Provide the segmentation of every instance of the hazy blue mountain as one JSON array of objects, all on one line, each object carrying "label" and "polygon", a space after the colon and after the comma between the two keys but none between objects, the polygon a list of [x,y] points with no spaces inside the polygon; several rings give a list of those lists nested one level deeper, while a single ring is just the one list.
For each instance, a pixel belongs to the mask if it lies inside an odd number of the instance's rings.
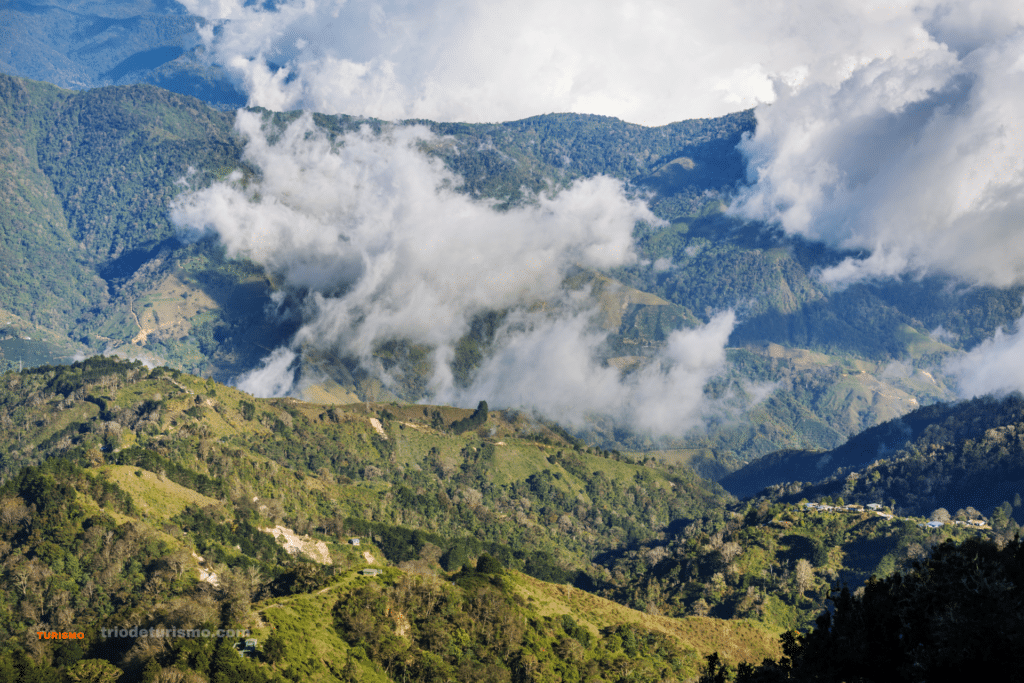
[{"label": "hazy blue mountain", "polygon": [[109,85],[144,83],[155,84],[178,93],[194,96],[220,108],[236,108],[245,104],[246,98],[218,68],[207,66],[197,55],[202,48],[196,28],[203,20],[188,14],[183,6],[172,0],[130,0],[114,3],[91,0],[42,1],[32,2],[19,0],[0,7],[0,25],[5,27],[0,36],[0,71],[77,90]]}]

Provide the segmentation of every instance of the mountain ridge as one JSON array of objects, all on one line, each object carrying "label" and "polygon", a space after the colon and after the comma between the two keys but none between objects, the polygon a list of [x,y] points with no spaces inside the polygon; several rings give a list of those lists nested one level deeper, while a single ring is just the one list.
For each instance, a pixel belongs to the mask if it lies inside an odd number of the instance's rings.
[{"label": "mountain ridge", "polygon": [[[30,250],[34,273],[0,288],[0,306],[28,324],[10,328],[27,344],[54,336],[61,354],[115,353],[228,379],[252,367],[294,332],[294,326],[265,316],[272,295],[303,296],[279,291],[274,275],[253,264],[226,259],[215,240],[183,244],[166,219],[166,200],[186,189],[177,182],[186,176],[194,187],[220,180],[233,168],[251,174],[229,115],[214,111],[201,102],[146,86],[113,87],[73,94],[4,75],[5,87],[38,114],[9,118],[13,139],[38,139],[37,181],[66,231],[59,246],[34,245]],[[880,292],[866,291],[850,300],[826,292],[812,279],[813,249],[755,226],[743,226],[719,213],[720,199],[742,175],[734,143],[753,124],[749,111],[709,121],[694,121],[647,129],[599,117],[548,115],[505,124],[428,124],[445,144],[428,150],[466,180],[458,190],[509,205],[530,194],[598,172],[619,176],[650,196],[651,209],[671,222],[667,228],[637,234],[637,249],[648,264],[597,274],[672,304],[657,311],[632,303],[611,332],[609,360],[628,374],[658,349],[669,332],[707,322],[714,311],[748,301],[730,346],[757,349],[766,335],[755,331],[765,311],[813,321],[818,328],[845,315],[845,309],[888,311],[893,329],[922,323],[881,302]],[[739,450],[758,455],[789,446],[828,446],[888,415],[830,405],[855,399],[833,377],[813,368],[793,365],[792,379],[814,387],[792,407],[780,392],[767,407],[774,428],[760,435],[717,429],[710,438],[668,443],[667,448],[710,447],[728,470],[741,460]],[[833,355],[828,364],[868,357],[883,361],[917,347],[920,332],[900,333],[882,350],[841,345],[822,349]],[[26,294],[47,278],[74,286],[76,294],[59,297],[62,315],[42,315],[46,303]],[[460,342],[459,375],[466,382],[489,349],[487,338],[469,336]],[[313,115],[321,131],[334,138],[360,126],[385,124],[352,117]],[[617,436],[598,426],[587,436],[611,448],[636,448],[647,442],[644,435]],[[340,385],[359,396],[368,378],[353,360],[341,359]],[[835,337],[776,335],[770,324],[768,338],[789,348],[813,348]],[[924,403],[951,396],[940,372],[936,388],[911,386],[908,397]],[[734,371],[735,386],[776,376],[745,362]],[[11,203],[1,218],[11,225],[38,215]],[[1003,324],[1019,311],[1008,303],[982,327]],[[879,364],[867,366],[883,388],[894,384]],[[256,110],[280,127],[298,116]],[[927,355],[914,350],[911,362],[935,369]],[[37,134],[23,128],[27,120],[40,120]],[[410,388],[423,384],[411,365]],[[836,395],[816,407],[814,394]],[[38,89],[42,98],[53,105],[31,105]],[[1012,292],[986,295],[1010,302]],[[952,347],[935,348],[928,353],[952,353]],[[18,360],[5,353],[6,368]],[[53,358],[45,346],[38,357]]]}]

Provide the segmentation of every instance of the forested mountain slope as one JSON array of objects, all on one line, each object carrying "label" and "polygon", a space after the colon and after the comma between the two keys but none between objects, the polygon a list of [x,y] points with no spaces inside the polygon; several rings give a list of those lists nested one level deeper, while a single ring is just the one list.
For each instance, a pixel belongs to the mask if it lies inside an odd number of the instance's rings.
[{"label": "forested mountain slope", "polygon": [[[459,181],[455,189],[505,210],[580,179],[603,174],[622,180],[631,195],[642,197],[666,226],[636,226],[637,264],[605,272],[570,273],[565,289],[590,290],[603,312],[603,362],[629,375],[659,353],[671,332],[707,323],[717,312],[733,308],[739,317],[729,342],[727,373],[705,387],[709,396],[738,399],[741,416],[759,398],[753,412],[736,421],[729,413],[693,435],[666,441],[598,421],[582,432],[590,442],[617,449],[680,448],[703,454],[704,473],[720,475],[750,459],[784,448],[832,448],[866,428],[954,394],[941,363],[1021,316],[1021,290],[978,287],[965,291],[942,279],[862,284],[835,292],[816,279],[815,271],[844,255],[724,216],[720,207],[744,176],[736,144],[754,125],[750,112],[647,129],[606,117],[556,114],[497,124],[418,123],[438,136],[421,150],[443,161]],[[243,159],[244,139],[234,128],[234,115],[215,111],[200,101],[144,85],[76,92],[2,75],[3,158],[9,172],[0,217],[7,268],[0,278],[0,360],[7,369],[102,351],[230,380],[291,339],[299,321],[281,310],[300,310],[307,292],[283,289],[277,275],[247,261],[225,259],[223,246],[211,238],[185,245],[167,220],[169,199],[224,178],[234,170],[254,179],[259,171]],[[381,368],[399,367],[401,380],[382,393],[370,367],[354,358],[309,355],[302,358],[310,377],[326,372],[349,397],[423,400],[431,350],[395,339],[374,350]],[[492,349],[494,329],[508,312],[490,311],[478,316],[457,347],[451,370],[459,386],[468,384]],[[363,126],[382,131],[397,124],[345,116],[313,116],[316,127],[332,140]],[[282,127],[299,115],[259,111],[266,125]]]},{"label": "forested mountain slope", "polygon": [[[864,512],[820,512],[766,501],[742,505],[690,470],[586,447],[558,427],[512,411],[390,404],[316,405],[287,399],[255,400],[237,390],[172,370],[97,358],[65,367],[45,367],[2,375],[0,419],[3,428],[3,559],[11,581],[3,594],[0,624],[11,636],[32,629],[84,628],[91,634],[81,649],[38,650],[34,660],[66,666],[87,655],[136,671],[187,655],[190,666],[206,672],[215,653],[206,646],[160,654],[134,640],[100,642],[89,628],[113,622],[146,625],[279,625],[295,658],[281,659],[316,677],[332,671],[309,662],[299,617],[264,609],[257,620],[250,604],[340,586],[325,597],[286,599],[287,609],[330,611],[332,596],[351,595],[334,613],[342,641],[331,640],[314,660],[361,646],[339,660],[392,673],[422,666],[494,666],[496,671],[559,665],[542,654],[567,633],[572,665],[607,672],[617,658],[646,658],[684,678],[712,650],[728,651],[731,663],[771,655],[771,634],[811,623],[836,579],[855,584],[905,566],[942,540],[1004,534],[1007,529],[920,528],[924,520]],[[494,639],[476,626],[468,629],[454,616],[486,605],[495,618],[526,625],[512,643]],[[465,630],[474,654],[468,661],[439,646],[431,632],[457,627]],[[361,587],[355,569],[388,565],[381,588]],[[289,555],[273,537],[293,534],[288,543],[308,559]],[[550,589],[536,580],[577,586]],[[453,606],[435,614],[423,604]],[[631,623],[643,628],[628,635],[620,629]],[[709,617],[740,620],[727,627]]]},{"label": "forested mountain slope", "polygon": [[842,498],[847,503],[883,503],[904,514],[929,516],[940,507],[947,516],[974,509],[967,517],[991,516],[999,526],[1024,521],[1020,500],[1024,492],[1024,453],[1019,436],[1024,422],[1024,402],[1018,393],[998,399],[990,397],[926,407],[855,436],[842,446],[829,452],[781,452],[764,457],[721,479],[723,487],[744,498],[760,493],[776,500],[794,502],[803,497],[813,500]]},{"label": "forested mountain slope", "polygon": [[16,1],[0,6],[0,24],[14,29],[16,36],[5,36],[5,50],[0,59],[0,71],[30,79],[45,81],[64,88],[85,89],[117,84],[150,83],[230,109],[245,105],[246,98],[217,67],[202,64],[199,30],[205,21],[187,12],[183,5],[173,0],[129,0],[113,3],[96,0],[62,0],[58,2]]},{"label": "forested mountain slope", "polygon": [[[557,428],[511,412],[396,405],[321,406],[289,400],[258,400],[210,380],[114,360],[94,359],[69,366],[3,374],[0,407],[4,452],[0,504],[4,585],[0,590],[0,627],[5,634],[0,666],[21,676],[117,666],[133,676],[177,663],[187,670],[270,681],[283,674],[329,681],[348,669],[385,680],[431,680],[428,669],[497,681],[524,670],[536,680],[569,668],[609,677],[626,665],[683,678],[694,675],[704,653],[727,649],[734,663],[775,653],[772,631],[752,622],[724,623],[700,617],[679,621],[642,615],[567,587],[555,588],[527,576],[593,587],[604,571],[590,560],[594,553],[655,538],[673,522],[719,515],[727,494],[686,469],[645,464],[584,447]],[[262,647],[264,665],[239,660],[225,640],[105,638],[99,630],[112,624],[154,628],[250,628],[264,640],[276,624],[280,639]],[[37,630],[82,631],[86,638],[55,647],[34,637]],[[357,569],[386,567],[380,577],[357,577]],[[312,636],[324,616],[332,637]],[[274,537],[290,536],[288,552]]]},{"label": "forested mountain slope", "polygon": [[[670,531],[665,538],[643,542],[639,548],[614,551],[600,559],[616,579],[604,594],[636,607],[656,605],[669,614],[708,613],[719,617],[740,616],[761,618],[784,628],[809,626],[837,583],[857,588],[872,576],[882,577],[909,569],[931,549],[947,540],[961,541],[980,536],[1001,545],[1013,541],[1024,518],[1024,449],[1020,446],[1024,403],[1018,393],[998,399],[990,398],[927,407],[859,434],[834,451],[774,453],[723,478],[721,484],[739,494],[760,496],[730,507],[722,520],[700,520]],[[787,475],[819,474],[819,483],[784,481]],[[774,484],[762,490],[755,484],[766,480]]]},{"label": "forested mountain slope", "polygon": [[986,398],[948,404],[944,403],[924,407],[861,432],[839,447],[828,451],[785,451],[771,454],[747,465],[723,478],[721,484],[737,497],[746,498],[772,485],[802,480],[812,482],[827,479],[842,471],[848,472],[861,469],[877,460],[889,458],[918,441],[930,442],[941,434],[943,441],[977,438],[990,428],[1013,423],[1020,410],[1016,400],[1009,396],[1005,401]]},{"label": "forested mountain slope", "polygon": [[[604,549],[652,538],[674,521],[711,515],[731,498],[721,489],[685,468],[642,463],[583,445],[558,428],[513,411],[489,412],[485,404],[477,411],[443,407],[384,405],[323,406],[286,399],[256,400],[236,390],[166,369],[147,370],[139,365],[95,358],[72,366],[5,374],[1,404],[5,455],[1,466],[4,478],[58,456],[89,466],[141,467],[206,496],[232,501],[305,532],[317,529],[338,531],[351,523],[382,538],[387,556],[395,561],[416,560],[425,544],[438,547],[445,566],[457,568],[465,556],[488,548],[505,561],[539,575],[572,580],[576,573],[594,574],[589,558]],[[414,538],[397,525],[422,531]]]}]

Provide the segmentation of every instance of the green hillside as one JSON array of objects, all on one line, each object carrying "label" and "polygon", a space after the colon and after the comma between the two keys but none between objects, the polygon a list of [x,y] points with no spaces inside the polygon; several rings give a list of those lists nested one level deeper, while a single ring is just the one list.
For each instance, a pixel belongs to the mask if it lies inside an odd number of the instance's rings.
[{"label": "green hillside", "polygon": [[79,249],[62,204],[51,181],[38,162],[40,149],[45,147],[49,125],[72,94],[47,85],[0,76],[0,166],[4,180],[0,187],[0,255],[4,264],[0,278],[0,306],[6,313],[17,316],[30,324],[54,323],[55,330],[66,331],[81,312],[106,303],[106,290],[89,266],[88,258]]},{"label": "green hillside", "polygon": [[660,539],[600,557],[599,562],[608,569],[608,581],[597,592],[626,605],[675,617],[705,615],[726,619],[754,619],[779,632],[810,627],[827,606],[836,585],[860,586],[872,576],[882,577],[907,568],[927,555],[928,550],[948,540],[959,542],[975,538],[1005,538],[1005,529],[952,524],[934,529],[926,526],[927,517],[900,515],[885,507],[876,511],[859,506],[819,510],[802,505],[761,501],[730,507],[724,519],[699,521],[674,527]]},{"label": "green hillside", "polygon": [[[99,658],[134,676],[174,664],[205,675],[233,671],[229,676],[343,678],[350,668],[370,680],[433,680],[424,671],[486,671],[485,680],[501,680],[525,669],[541,681],[554,670],[616,681],[622,666],[679,680],[694,676],[706,653],[727,650],[733,663],[777,654],[772,626],[697,618],[681,621],[630,610],[565,584],[592,587],[604,580],[596,555],[655,538],[677,520],[719,515],[728,495],[687,469],[646,463],[584,447],[557,427],[514,412],[472,411],[446,407],[363,404],[330,407],[288,400],[257,400],[228,387],[169,369],[97,358],[63,367],[43,367],[0,376],[0,421],[3,441],[0,558],[11,580],[0,589],[1,667],[24,672],[94,666]],[[217,641],[104,639],[98,628],[131,623],[141,628],[251,628],[262,640],[276,631],[287,645],[260,664],[222,656]],[[18,635],[39,629],[82,630],[86,640],[43,650]],[[383,608],[400,634],[375,617],[370,631],[362,620]],[[380,577],[356,577],[357,569],[384,566]],[[320,636],[319,628],[337,629],[337,636]]]},{"label": "green hillside", "polygon": [[[502,559],[571,577],[574,571],[587,570],[591,554],[603,548],[650,537],[675,518],[699,516],[729,499],[723,491],[684,468],[640,463],[619,455],[585,447],[557,427],[513,411],[491,412],[467,432],[465,419],[475,411],[443,407],[366,404],[329,407],[286,399],[256,400],[239,391],[167,369],[146,370],[142,365],[97,358],[65,368],[42,368],[5,375],[0,401],[3,411],[3,474],[10,477],[26,465],[37,465],[58,452],[90,464],[133,466],[164,472],[170,480],[216,498],[260,499],[276,519],[286,515],[295,528],[341,527],[352,517],[393,541],[390,554],[399,560],[414,559],[429,537],[406,538],[398,525],[419,529],[452,542],[468,532],[481,542],[506,545]],[[544,552],[525,557],[525,547]],[[451,547],[453,553],[482,551],[469,549]]]},{"label": "green hillside", "polygon": [[[859,436],[832,453],[838,469],[814,483],[794,484],[770,487],[766,492],[772,498],[792,501],[802,496],[812,500],[841,497],[848,502],[887,502],[904,514],[928,516],[941,509],[937,517],[945,521],[991,518],[992,527],[1010,539],[1024,519],[1021,497],[1024,493],[1024,448],[1020,435],[1024,427],[1024,401],[1018,393],[1000,399],[982,398],[951,406],[936,406],[917,412]],[[888,443],[876,441],[886,430],[891,438]],[[817,454],[819,459],[831,454]],[[853,457],[859,450],[861,458]]]},{"label": "green hillside", "polygon": [[[837,580],[853,585],[901,569],[944,540],[1005,536],[1010,527],[997,516],[982,528],[952,524],[933,530],[901,508],[889,517],[867,509],[824,511],[769,501],[740,504],[689,468],[587,447],[556,426],[515,411],[372,403],[321,405],[286,399],[265,400],[171,369],[96,357],[70,366],[38,368],[0,376],[2,535],[0,558],[11,580],[0,591],[0,626],[4,631],[3,667],[60,667],[99,658],[131,675],[174,664],[206,674],[237,669],[236,675],[384,680],[460,678],[479,670],[487,680],[584,676],[613,681],[623,665],[676,681],[694,676],[707,653],[718,651],[732,664],[777,656],[776,634],[812,623]],[[158,628],[250,628],[269,648],[261,664],[219,654],[231,644],[174,639],[155,649],[150,641],[105,639],[95,630],[112,623]],[[87,632],[86,642],[48,650],[22,650],[16,635],[41,626]],[[932,436],[959,424],[948,418],[923,431]],[[356,576],[358,569],[384,568],[377,577]],[[961,423],[981,428],[965,409]]]},{"label": "green hillside", "polygon": [[921,408],[863,431],[836,448],[826,451],[783,451],[771,454],[748,464],[720,480],[721,484],[736,496],[747,498],[771,486],[796,481],[816,482],[861,469],[877,461],[886,460],[915,444],[944,443],[978,438],[988,429],[1016,423],[1019,408],[1014,398],[998,401],[986,398],[948,404],[941,403]]}]

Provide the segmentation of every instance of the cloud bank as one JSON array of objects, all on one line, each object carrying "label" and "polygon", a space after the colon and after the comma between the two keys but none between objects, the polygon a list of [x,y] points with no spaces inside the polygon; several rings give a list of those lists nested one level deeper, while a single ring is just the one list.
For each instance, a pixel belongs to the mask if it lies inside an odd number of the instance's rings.
[{"label": "cloud bank", "polygon": [[523,333],[510,333],[510,329],[524,322],[516,317],[499,332],[500,346],[482,365],[471,387],[449,395],[457,402],[468,405],[474,396],[485,396],[498,405],[531,406],[550,418],[581,428],[589,416],[611,416],[638,432],[679,435],[700,424],[710,409],[703,392],[705,384],[725,367],[725,345],[736,321],[732,311],[716,315],[704,328],[674,331],[655,360],[633,374],[623,377],[616,368],[603,365],[595,359],[607,335],[593,332],[589,326],[589,316],[583,314],[543,319],[533,315]]},{"label": "cloud bank", "polygon": [[[422,127],[396,127],[378,136],[366,129],[332,141],[315,128],[310,115],[302,116],[270,140],[259,114],[241,111],[236,126],[248,140],[245,159],[260,170],[260,178],[245,178],[237,171],[224,182],[182,195],[172,206],[171,219],[185,233],[215,232],[231,257],[243,257],[264,265],[300,303],[304,323],[290,348],[278,350],[239,381],[239,387],[258,395],[282,395],[292,391],[295,356],[307,345],[353,357],[388,381],[373,355],[380,342],[396,339],[430,347],[433,372],[427,392],[435,399],[472,406],[482,397],[496,405],[535,407],[573,423],[589,411],[638,421],[648,428],[677,433],[695,423],[701,409],[704,383],[724,362],[724,345],[734,323],[731,315],[720,316],[703,329],[675,333],[658,361],[625,379],[596,359],[607,334],[593,331],[593,301],[581,293],[566,292],[561,284],[572,267],[603,269],[635,262],[632,233],[637,221],[659,222],[641,201],[628,199],[618,181],[603,176],[581,181],[551,197],[538,196],[524,206],[503,211],[454,191],[460,180],[419,148],[438,141]],[[468,332],[474,315],[491,310],[511,310],[495,341],[496,354],[485,360],[469,390],[455,385],[451,365],[456,342]]]},{"label": "cloud bank", "polygon": [[1024,4],[1002,1],[892,0],[884,3],[816,0],[799,4],[729,0],[717,4],[647,0],[631,2],[433,0],[415,4],[393,0],[286,0],[270,3],[235,0],[183,0],[188,11],[205,21],[200,31],[209,59],[233,72],[253,103],[275,110],[300,109],[381,117],[471,121],[503,121],[554,111],[605,114],[644,124],[662,124],[690,117],[714,116],[757,105],[757,133],[743,144],[751,184],[732,206],[737,216],[780,223],[786,231],[861,254],[821,273],[825,280],[841,285],[868,278],[943,272],[969,282],[1004,286],[1024,281],[1024,243],[1014,235],[1024,211]]},{"label": "cloud bank", "polygon": [[551,112],[597,113],[651,126],[689,118],[717,116],[774,100],[779,83],[813,82],[837,85],[855,68],[875,59],[911,55],[932,41],[921,25],[929,16],[937,31],[953,23],[951,33],[971,42],[959,29],[969,19],[975,34],[983,35],[1001,20],[976,2],[965,20],[933,3],[892,0],[882,3],[813,0],[796,6],[786,2],[637,0],[627,3],[608,0],[488,0],[436,0],[413,3],[390,0],[297,0],[251,4],[238,0],[182,0],[189,12],[206,20],[200,30],[209,58],[233,71],[253,103],[275,110],[303,109],[379,117],[471,121],[504,121]]},{"label": "cloud bank", "polygon": [[840,285],[869,278],[944,273],[970,283],[1005,286],[1024,282],[1024,242],[1019,238],[1024,209],[1024,10],[1007,3],[973,3],[968,7],[945,5],[917,11],[920,38],[913,48],[855,66],[841,83],[809,82],[793,87],[780,86],[775,103],[757,108],[757,132],[740,146],[749,161],[748,176],[752,183],[731,207],[738,216],[776,222],[787,231],[843,249],[863,252],[821,273],[824,279]]},{"label": "cloud bank", "polygon": [[[209,59],[232,72],[255,106],[398,118],[501,122],[556,110],[604,114],[647,125],[722,114],[757,105],[757,133],[743,143],[750,184],[731,205],[736,216],[779,223],[787,232],[860,254],[820,273],[823,279],[840,286],[865,279],[943,273],[970,283],[1006,286],[1024,282],[1024,246],[1019,227],[1024,216],[1024,4],[993,0],[960,3],[937,1],[754,3],[730,0],[715,4],[653,0],[629,2],[450,1],[288,0],[268,4],[238,0],[182,0],[189,12],[205,21],[200,31]],[[346,351],[366,358],[375,341],[390,334],[431,345],[440,369],[475,311],[559,298],[557,283],[566,262],[614,265],[632,259],[626,226],[643,212],[606,179],[594,179],[533,207],[502,216],[437,188],[456,180],[414,150],[424,131],[397,129],[387,141],[355,136],[327,153],[323,141],[290,139],[275,147],[262,140],[256,122],[239,120],[250,136],[250,157],[265,170],[257,210],[250,191],[230,184],[196,195],[176,209],[180,225],[215,229],[233,253],[249,256],[281,274],[290,288],[308,290],[301,342],[335,338]],[[543,380],[523,362],[535,344],[562,358],[559,375],[603,398],[604,387],[645,395],[636,376],[634,389],[592,359],[602,339],[585,330],[586,313],[562,301],[566,313],[550,319],[529,318],[510,328],[476,379],[479,389],[514,398],[518,390],[507,369]],[[577,414],[573,396],[544,391],[548,411]],[[450,377],[438,371],[430,388],[436,395],[462,399]],[[997,354],[1014,336],[1003,333],[977,353]],[[675,367],[703,368],[665,357],[659,363],[665,376]],[[609,217],[603,228],[575,218],[579,213]],[[610,398],[589,402],[603,410],[628,411]],[[513,234],[506,245],[486,235]],[[714,348],[711,328],[701,338]]]},{"label": "cloud bank", "polygon": [[999,329],[992,338],[983,342],[961,357],[948,361],[944,369],[958,379],[960,395],[964,398],[971,398],[989,394],[1003,394],[1014,391],[1024,391],[1024,364],[1020,363],[1024,355],[1024,318],[1015,322],[1016,332],[1009,332]]},{"label": "cloud bank", "polygon": [[[741,190],[730,209],[737,216],[777,223],[788,233],[859,253],[821,272],[822,279],[841,287],[862,280],[942,274],[970,285],[1006,286],[1024,284],[1024,6],[1018,3],[987,1],[967,3],[921,3],[907,13],[905,7],[892,12],[904,16],[904,40],[892,42],[893,50],[850,62],[848,73],[835,81],[811,76],[797,83],[775,79],[776,99],[756,108],[757,130],[739,146],[747,158],[749,186]],[[946,366],[965,397],[1024,389],[1019,359],[1024,356],[1024,326],[1018,320],[1016,333],[998,331],[995,336]]]}]

